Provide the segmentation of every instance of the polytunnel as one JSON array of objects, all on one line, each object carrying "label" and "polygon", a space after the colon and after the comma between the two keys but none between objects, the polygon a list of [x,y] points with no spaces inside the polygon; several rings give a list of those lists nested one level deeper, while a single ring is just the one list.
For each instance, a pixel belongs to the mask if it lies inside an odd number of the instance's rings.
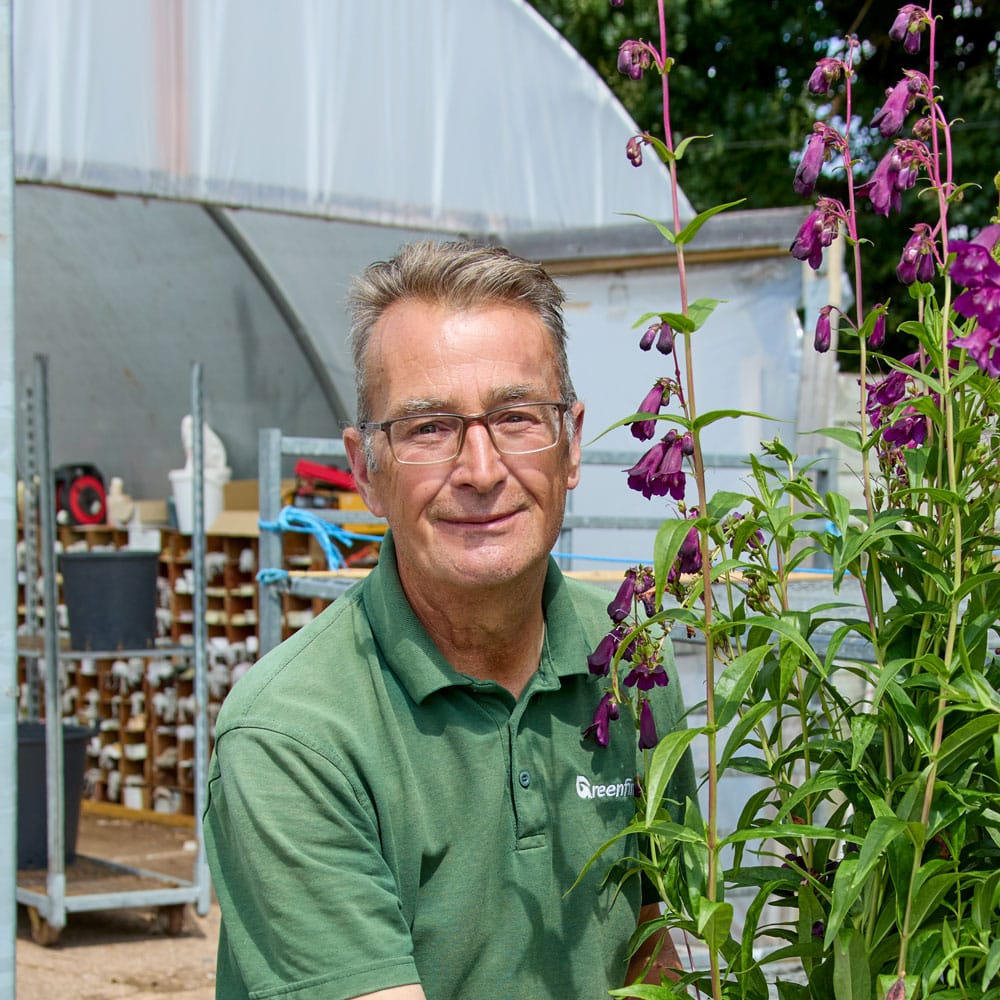
[{"label": "polytunnel", "polygon": [[631,168],[623,149],[635,127],[608,88],[564,40],[523,0],[397,2],[334,0],[178,0],[34,0],[14,12],[17,370],[22,382],[37,351],[49,355],[53,462],[95,464],[105,477],[119,475],[136,498],[167,495],[167,471],[183,463],[179,421],[187,411],[187,368],[193,359],[205,363],[206,418],[225,444],[234,477],[255,475],[257,427],[280,426],[288,434],[330,435],[352,417],[353,397],[343,304],[351,275],[414,235],[461,236],[505,242],[515,233],[607,226],[623,211],[670,216],[663,171]]}]

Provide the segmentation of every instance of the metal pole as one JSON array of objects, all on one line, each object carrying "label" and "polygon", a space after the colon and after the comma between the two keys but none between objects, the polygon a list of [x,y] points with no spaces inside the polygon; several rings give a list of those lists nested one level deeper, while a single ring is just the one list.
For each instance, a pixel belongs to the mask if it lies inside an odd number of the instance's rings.
[{"label": "metal pole", "polygon": [[208,728],[207,653],[206,545],[204,515],[204,437],[202,364],[194,362],[191,373],[193,530],[192,535],[193,601],[193,628],[196,714],[195,719],[195,819],[198,850],[195,863],[195,882],[198,888],[196,911],[204,917],[210,906],[210,879],[203,837],[202,817],[205,803],[205,785],[207,778],[209,733]]},{"label": "metal pole", "polygon": [[44,355],[35,355],[33,398],[38,456],[41,557],[43,581],[46,742],[47,831],[48,857],[47,891],[49,911],[45,916],[50,926],[57,931],[65,926],[65,845],[63,739],[60,687],[57,568],[55,554],[55,505],[50,453],[47,359]]},{"label": "metal pole", "polygon": [[7,568],[0,578],[0,998],[15,999],[17,742],[16,737],[17,673],[16,640],[17,593],[16,569],[16,503],[15,412],[14,259],[12,57],[12,29],[11,0],[0,0],[0,565]]}]

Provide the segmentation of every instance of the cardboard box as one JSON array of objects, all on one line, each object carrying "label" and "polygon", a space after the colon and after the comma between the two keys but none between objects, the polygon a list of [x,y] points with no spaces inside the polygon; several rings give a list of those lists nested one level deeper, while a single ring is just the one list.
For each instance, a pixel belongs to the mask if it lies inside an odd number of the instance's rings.
[{"label": "cardboard box", "polygon": [[[223,507],[224,511],[235,510],[245,511],[250,510],[255,511],[259,509],[259,484],[257,479],[245,479],[241,480],[231,480],[223,485]],[[295,479],[283,479],[281,483],[281,491],[282,501],[285,505],[290,502],[289,497],[293,494],[295,486]]]}]

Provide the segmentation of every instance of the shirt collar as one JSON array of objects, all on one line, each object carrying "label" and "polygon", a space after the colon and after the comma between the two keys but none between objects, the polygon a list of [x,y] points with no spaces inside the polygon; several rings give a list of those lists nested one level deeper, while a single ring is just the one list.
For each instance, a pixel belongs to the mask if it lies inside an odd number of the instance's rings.
[{"label": "shirt collar", "polygon": [[[475,686],[473,679],[454,670],[437,648],[413,611],[405,596],[399,577],[391,532],[387,532],[381,545],[378,564],[363,583],[362,598],[377,643],[388,666],[403,684],[412,700],[419,703],[435,692],[449,686]],[[550,558],[543,593],[543,606],[547,627],[547,637],[543,648],[542,671],[552,676],[561,677],[588,672],[586,659],[591,651],[585,630],[579,621],[566,580],[554,560]]]}]

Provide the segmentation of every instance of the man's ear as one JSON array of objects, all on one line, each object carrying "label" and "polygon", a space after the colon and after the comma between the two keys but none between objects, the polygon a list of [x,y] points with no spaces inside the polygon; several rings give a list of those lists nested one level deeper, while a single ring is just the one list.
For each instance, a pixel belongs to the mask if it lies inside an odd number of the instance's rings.
[{"label": "man's ear", "polygon": [[571,406],[566,416],[567,428],[573,428],[573,433],[569,445],[567,488],[574,489],[580,481],[582,441],[582,432],[584,413],[584,404],[578,401]]},{"label": "man's ear", "polygon": [[357,490],[371,513],[379,517],[384,516],[385,511],[378,497],[378,491],[372,482],[371,471],[368,466],[361,433],[351,426],[343,431],[343,439],[348,459]]}]

